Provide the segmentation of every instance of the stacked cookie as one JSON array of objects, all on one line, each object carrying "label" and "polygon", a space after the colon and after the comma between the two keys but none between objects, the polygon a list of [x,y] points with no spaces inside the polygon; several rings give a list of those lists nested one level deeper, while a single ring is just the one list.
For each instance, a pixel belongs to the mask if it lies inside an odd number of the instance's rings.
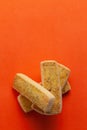
[{"label": "stacked cookie", "polygon": [[68,92],[71,88],[69,83],[68,80],[70,73],[70,69],[59,63],[53,60],[46,60],[41,62],[41,83],[38,83],[33,80],[27,76],[21,73],[17,73],[14,79],[14,83],[13,87],[16,91],[20,93],[20,94],[17,99],[18,99],[19,104],[24,112],[28,113],[29,112],[33,110],[34,110],[39,113],[45,115],[52,115],[61,113],[62,109],[62,94],[64,94]]}]

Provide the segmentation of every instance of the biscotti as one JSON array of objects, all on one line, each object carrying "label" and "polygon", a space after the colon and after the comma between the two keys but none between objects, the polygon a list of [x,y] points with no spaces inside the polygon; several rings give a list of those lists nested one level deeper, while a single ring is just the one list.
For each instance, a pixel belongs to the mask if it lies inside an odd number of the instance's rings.
[{"label": "biscotti", "polygon": [[62,89],[64,88],[70,74],[70,69],[67,67],[57,62],[58,66],[58,70],[60,74],[60,82]]},{"label": "biscotti", "polygon": [[[41,80],[42,80],[39,84],[27,76],[21,73],[17,73],[14,80],[14,84],[13,88],[17,91],[19,92],[19,96],[17,98],[19,104],[22,110],[26,113],[30,112],[30,111],[34,110],[39,113],[45,115],[53,115],[61,113],[62,109],[62,95],[66,93],[71,90],[71,87],[68,81],[68,80],[70,73],[70,69],[63,65],[53,60],[46,60],[42,62],[41,63]],[[44,87],[44,91],[43,89]]]},{"label": "biscotti", "polygon": [[51,60],[49,61],[45,61],[41,62],[41,73],[42,85],[53,94],[56,98],[53,106],[50,113],[48,114],[57,114],[61,112],[62,108],[62,94],[61,90],[60,81],[59,75],[60,75],[58,71],[58,66],[56,61]]},{"label": "biscotti", "polygon": [[39,84],[27,76],[21,73],[17,73],[14,80],[14,84],[13,88],[17,91],[22,95],[24,96],[34,104],[38,106],[39,108],[45,112],[50,112],[55,100],[55,96]]},{"label": "biscotti", "polygon": [[[62,94],[64,94],[70,90],[70,86],[68,82],[67,81],[68,78],[70,73],[70,69],[61,64],[60,64],[56,62],[58,65],[58,69],[60,77],[60,81],[62,85],[65,85],[60,87],[64,88],[62,90]],[[47,115],[47,113],[44,113],[41,109],[36,106],[37,105],[32,104],[32,107],[33,109],[41,114],[43,114]],[[29,102],[28,100],[29,104],[31,104],[30,100]],[[20,102],[22,103],[21,99]],[[41,83],[40,83],[41,85],[43,84]],[[47,62],[47,61],[46,60],[46,62]],[[52,62],[52,61],[51,60],[51,62]],[[31,109],[31,106],[30,107]],[[50,112],[50,114],[51,114],[51,113]]]},{"label": "biscotti", "polygon": [[32,111],[31,104],[32,106],[32,102],[31,102],[25,97],[21,95],[20,94],[17,98],[20,106],[25,113]]},{"label": "biscotti", "polygon": [[[31,111],[32,109],[41,114],[47,115],[47,113],[44,113],[41,109],[36,106],[37,105],[31,104],[33,103],[29,101],[31,100],[29,100],[25,97],[21,95],[19,95],[18,98],[20,106],[25,113],[26,111],[26,113]],[[71,87],[68,81],[67,82],[63,88],[62,91],[62,95],[66,94],[67,92],[71,90]],[[40,83],[41,85],[43,84],[41,83]]]}]

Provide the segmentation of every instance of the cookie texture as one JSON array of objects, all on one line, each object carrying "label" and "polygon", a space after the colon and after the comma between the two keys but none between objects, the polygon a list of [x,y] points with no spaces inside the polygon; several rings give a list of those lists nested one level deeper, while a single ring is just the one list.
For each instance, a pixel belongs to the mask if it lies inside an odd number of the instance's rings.
[{"label": "cookie texture", "polygon": [[50,113],[46,113],[49,114],[57,114],[61,112],[62,108],[62,94],[61,90],[60,81],[59,75],[57,62],[52,60],[47,61],[49,60],[41,62],[41,77],[43,86],[49,91],[56,97],[55,101]]},{"label": "cookie texture", "polygon": [[32,111],[31,104],[32,106],[32,102],[31,102],[25,97],[21,95],[20,94],[17,98],[19,104],[22,109],[25,113],[27,113],[31,111]]},{"label": "cookie texture", "polygon": [[17,73],[19,74],[16,74],[14,81],[14,83],[13,88],[17,91],[22,95],[24,96],[34,104],[38,106],[39,108],[45,112],[50,112],[53,105],[54,104],[55,96],[39,84],[27,76],[21,73]]}]

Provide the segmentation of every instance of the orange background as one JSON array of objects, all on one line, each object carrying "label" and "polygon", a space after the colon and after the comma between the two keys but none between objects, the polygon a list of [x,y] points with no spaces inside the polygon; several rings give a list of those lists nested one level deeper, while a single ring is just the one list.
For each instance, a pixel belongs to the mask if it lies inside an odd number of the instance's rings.
[{"label": "orange background", "polygon": [[[87,87],[86,83],[87,73],[87,0],[4,0],[0,2],[0,130],[60,130],[87,130]],[[37,113],[33,112],[29,113],[28,115],[23,113],[23,112],[19,106],[16,98],[18,94],[12,90],[12,85],[14,76],[17,72],[21,72],[26,74],[38,82],[40,81],[40,66],[39,68],[40,61],[45,59],[53,59],[67,66],[71,69],[71,74],[69,80],[72,87],[72,91],[63,97],[63,109],[61,115],[49,116],[43,116]]]}]

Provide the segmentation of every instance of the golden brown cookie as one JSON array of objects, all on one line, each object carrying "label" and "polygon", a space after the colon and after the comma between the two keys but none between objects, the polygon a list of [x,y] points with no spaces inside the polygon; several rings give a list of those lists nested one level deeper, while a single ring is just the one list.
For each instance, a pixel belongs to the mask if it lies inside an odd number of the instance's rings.
[{"label": "golden brown cookie", "polygon": [[20,106],[25,113],[27,113],[31,111],[32,111],[31,104],[32,106],[32,102],[31,102],[25,97],[21,95],[20,94],[17,98]]},{"label": "golden brown cookie", "polygon": [[22,95],[24,96],[34,104],[38,106],[39,108],[45,112],[50,112],[53,105],[54,104],[55,96],[39,84],[27,76],[21,73],[17,73],[19,74],[16,74],[14,81],[14,86],[12,87]]},{"label": "golden brown cookie", "polygon": [[60,81],[59,75],[57,62],[52,60],[49,60],[41,62],[41,77],[43,86],[53,94],[56,98],[53,106],[50,113],[46,113],[49,114],[57,114],[61,112],[62,108],[62,94],[61,90]]}]

